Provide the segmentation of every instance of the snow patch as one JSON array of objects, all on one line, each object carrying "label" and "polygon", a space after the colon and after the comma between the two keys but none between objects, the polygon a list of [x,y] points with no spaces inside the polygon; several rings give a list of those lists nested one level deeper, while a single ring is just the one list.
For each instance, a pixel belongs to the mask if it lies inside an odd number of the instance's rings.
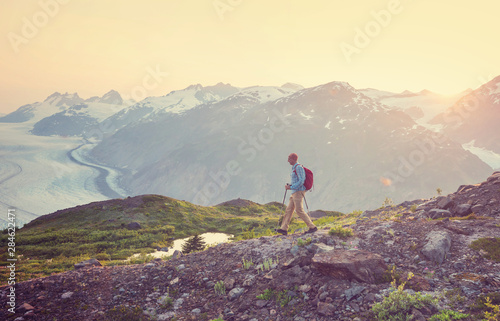
[{"label": "snow patch", "polygon": [[492,151],[488,150],[484,148],[478,147],[475,146],[475,140],[473,140],[468,143],[462,144],[462,147],[466,150],[472,153],[477,156],[484,162],[494,169],[494,170],[499,169],[500,169],[500,154],[498,154]]}]

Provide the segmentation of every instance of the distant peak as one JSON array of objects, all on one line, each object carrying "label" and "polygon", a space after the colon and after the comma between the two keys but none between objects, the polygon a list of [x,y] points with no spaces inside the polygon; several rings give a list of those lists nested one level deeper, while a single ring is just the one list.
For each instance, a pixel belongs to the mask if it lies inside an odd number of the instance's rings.
[{"label": "distant peak", "polygon": [[323,85],[318,86],[313,90],[323,90],[332,91],[330,90],[340,91],[344,90],[351,91],[355,90],[348,82],[338,81],[332,81],[334,82],[327,83]]},{"label": "distant peak", "polygon": [[45,101],[49,101],[48,100],[56,98],[61,96],[62,95],[58,92],[54,92],[54,93],[48,96],[45,100]]},{"label": "distant peak", "polygon": [[192,85],[188,86],[185,90],[200,90],[204,87],[200,84],[195,84],[197,85]]},{"label": "distant peak", "polygon": [[420,90],[419,94],[424,95],[433,95],[434,93],[426,89],[425,89],[421,91]]},{"label": "distant peak", "polygon": [[110,91],[103,95],[103,97],[99,100],[101,103],[116,104],[123,104],[123,100],[121,96],[118,92],[114,90],[110,90]]},{"label": "distant peak", "polygon": [[281,88],[290,89],[298,91],[304,89],[304,87],[302,85],[288,82],[282,85]]},{"label": "distant peak", "polygon": [[62,94],[58,92],[54,92],[54,93],[47,97],[44,102],[52,103],[58,100],[58,105],[67,102],[72,101],[79,102],[84,100],[80,98],[77,93],[71,93],[71,94],[67,92],[63,94]]},{"label": "distant peak", "polygon": [[103,97],[109,95],[114,95],[118,94],[118,95],[120,94],[116,91],[112,89],[113,90],[111,90],[104,95]]}]

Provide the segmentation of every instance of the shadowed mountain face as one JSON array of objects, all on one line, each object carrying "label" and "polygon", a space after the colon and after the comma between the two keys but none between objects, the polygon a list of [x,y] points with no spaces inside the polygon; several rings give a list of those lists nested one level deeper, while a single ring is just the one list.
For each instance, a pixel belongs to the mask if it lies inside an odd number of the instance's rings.
[{"label": "shadowed mountain face", "polygon": [[91,154],[99,161],[128,171],[121,183],[129,188],[132,194],[157,193],[187,200],[198,204],[209,205],[240,197],[262,203],[283,200],[284,183],[289,182],[290,167],[286,160],[290,152],[299,153],[299,162],[314,171],[315,177],[315,192],[306,195],[311,208],[326,208],[344,211],[379,207],[387,196],[396,201],[434,195],[437,187],[448,193],[461,184],[474,182],[485,178],[492,170],[476,157],[442,135],[433,133],[418,125],[405,113],[389,109],[365,96],[346,83],[335,82],[324,85],[297,91],[285,88],[269,87],[255,87],[237,92],[224,99],[205,103],[180,113],[156,113],[127,124],[95,147]]},{"label": "shadowed mountain face", "polygon": [[445,133],[454,139],[461,143],[468,143],[473,141],[476,147],[484,148],[492,151],[496,153],[500,153],[500,132],[497,125],[500,124],[500,76],[499,76],[464,97],[446,111],[432,120],[432,123],[442,125]]}]

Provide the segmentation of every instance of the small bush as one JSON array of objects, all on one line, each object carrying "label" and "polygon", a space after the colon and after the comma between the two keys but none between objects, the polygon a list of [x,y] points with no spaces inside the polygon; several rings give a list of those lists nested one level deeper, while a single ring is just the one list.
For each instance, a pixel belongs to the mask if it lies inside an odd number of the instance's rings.
[{"label": "small bush", "polygon": [[95,258],[100,261],[110,260],[111,258],[112,257],[108,254],[104,252],[102,253],[100,253],[96,254]]},{"label": "small bush", "polygon": [[341,238],[347,238],[353,235],[353,230],[349,228],[344,228],[341,226],[338,226],[331,228],[328,234],[332,236],[337,236]]},{"label": "small bush", "polygon": [[173,305],[173,300],[169,295],[165,295],[167,296],[162,297],[159,303],[161,308],[164,309],[170,309]]},{"label": "small bush", "polygon": [[457,312],[450,310],[442,310],[439,314],[433,315],[430,319],[429,317],[429,321],[448,321],[459,320],[464,319],[469,317],[469,314],[465,314],[458,312]]},{"label": "small bush", "polygon": [[[381,303],[376,303],[372,308],[372,312],[376,320],[385,321],[402,321],[411,320],[411,312],[413,308],[419,309],[425,306],[432,306],[437,300],[433,299],[430,295],[423,295],[419,292],[412,295],[404,291],[405,282],[404,282],[396,288],[396,282],[395,278],[391,284],[394,291],[389,294]],[[407,281],[413,277],[413,275],[410,271]]]},{"label": "small bush", "polygon": [[214,285],[214,289],[215,293],[222,296],[223,294],[224,296],[226,292],[226,288],[223,281],[219,281]]},{"label": "small bush", "polygon": [[245,260],[245,258],[243,258],[243,265],[245,269],[249,269],[250,267],[254,265],[251,258],[249,261]]},{"label": "small bush", "polygon": [[260,266],[260,268],[262,272],[269,271],[271,268],[273,264],[278,264],[278,260],[277,259],[274,263],[272,258],[268,258],[270,259],[265,259],[263,263]]},{"label": "small bush", "polygon": [[267,289],[260,295],[256,296],[257,299],[269,301],[274,301],[282,307],[286,306],[291,300],[293,298],[287,294],[289,290],[277,291],[273,289]]},{"label": "small bush", "polygon": [[479,251],[482,250],[486,252],[485,258],[498,262],[500,262],[500,238],[481,238],[471,243],[470,247],[475,250]]},{"label": "small bush", "polygon": [[305,239],[305,240],[300,238],[298,239],[297,240],[297,244],[299,247],[303,247],[309,245],[312,241],[312,239],[310,238]]},{"label": "small bush", "polygon": [[486,302],[484,303],[487,307],[492,309],[493,311],[494,312],[485,311],[484,314],[487,321],[491,321],[500,320],[500,305],[491,304],[493,303],[489,297],[486,297]]}]

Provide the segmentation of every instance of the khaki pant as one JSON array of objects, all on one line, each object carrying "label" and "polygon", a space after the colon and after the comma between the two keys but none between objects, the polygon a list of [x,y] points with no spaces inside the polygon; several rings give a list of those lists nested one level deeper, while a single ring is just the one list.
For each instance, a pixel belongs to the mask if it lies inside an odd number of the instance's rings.
[{"label": "khaki pant", "polygon": [[287,231],[293,214],[294,210],[296,211],[298,216],[304,221],[309,228],[314,228],[315,226],[308,215],[305,211],[303,207],[303,201],[306,191],[298,191],[293,193],[289,200],[289,203],[286,209],[285,213],[281,227],[282,230]]}]

